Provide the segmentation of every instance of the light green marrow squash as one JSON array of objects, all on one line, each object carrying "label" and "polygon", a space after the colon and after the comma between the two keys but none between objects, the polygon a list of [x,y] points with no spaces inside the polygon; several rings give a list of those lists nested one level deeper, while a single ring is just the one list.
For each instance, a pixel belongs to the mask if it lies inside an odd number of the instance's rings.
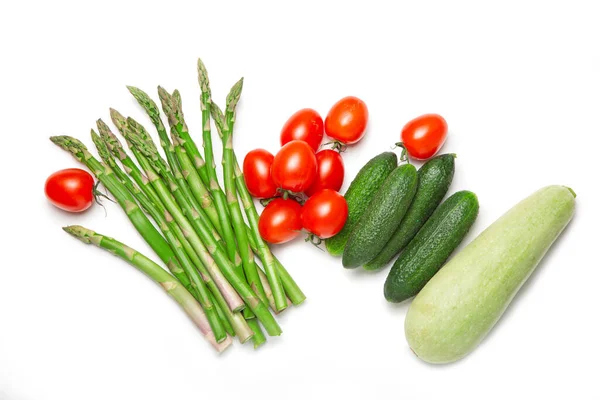
[{"label": "light green marrow squash", "polygon": [[534,270],[547,251],[572,218],[575,208],[575,193],[565,186],[548,186],[536,192],[515,206],[490,226],[472,242],[448,262],[426,285],[411,304],[405,320],[405,332],[408,343],[418,357],[429,363],[448,363],[461,359],[477,347],[500,318],[517,292]]}]

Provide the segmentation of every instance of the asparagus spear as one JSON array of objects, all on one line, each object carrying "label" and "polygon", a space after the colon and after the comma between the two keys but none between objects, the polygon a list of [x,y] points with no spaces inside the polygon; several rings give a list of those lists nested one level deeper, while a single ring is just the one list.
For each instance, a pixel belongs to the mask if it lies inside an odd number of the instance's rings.
[{"label": "asparagus spear", "polygon": [[[165,216],[167,223],[172,229],[175,234],[176,238],[181,244],[193,263],[199,270],[203,279],[210,290],[213,299],[219,306],[217,311],[221,311],[226,319],[224,323],[226,330],[231,334],[229,326],[231,326],[241,343],[244,343],[252,337],[253,333],[242,316],[239,312],[233,313],[230,308],[225,298],[219,289],[222,286],[227,286],[232,292],[233,289],[221,274],[216,277],[224,282],[220,285],[216,284],[204,263],[214,266],[214,261],[206,252],[203,256],[203,260],[201,260],[171,215],[165,208],[160,199],[159,202],[153,205],[157,208],[160,214]],[[114,136],[114,140],[118,143],[118,139]],[[155,219],[160,226],[162,223]],[[122,178],[129,178],[126,175]],[[135,198],[139,197],[134,194]],[[142,205],[144,204],[138,199]],[[141,195],[143,194],[136,191]],[[134,193],[136,188],[134,187]]]},{"label": "asparagus spear", "polygon": [[181,285],[181,283],[151,260],[135,250],[130,248],[122,243],[80,226],[66,226],[64,230],[76,238],[87,244],[92,244],[104,249],[112,253],[131,264],[161,286],[172,298],[178,302],[183,309],[198,327],[204,336],[217,351],[221,352],[231,345],[231,338],[227,337],[222,342],[218,343],[212,331],[205,314],[200,306],[193,296]]},{"label": "asparagus spear", "polygon": [[[182,230],[191,246],[208,270],[210,275],[218,286],[219,290],[225,298],[230,309],[234,312],[239,311],[244,308],[244,302],[219,269],[210,255],[207,249],[195,233],[191,225],[190,225],[169,189],[156,173],[151,163],[131,141],[132,136],[139,139],[145,146],[154,150],[153,153],[158,163],[165,163],[158,154],[155,147],[152,143],[145,130],[132,131],[131,126],[126,123],[124,118],[114,110],[111,110],[111,115],[121,134],[124,136],[146,174],[153,187],[156,191],[162,203],[175,219]],[[189,215],[192,220],[201,218],[199,212],[195,210]],[[209,233],[214,236],[214,230]]]},{"label": "asparagus spear", "polygon": [[[242,315],[238,312],[233,313],[230,309],[230,305],[226,299],[223,293],[230,295],[226,298],[232,299],[232,307],[236,307],[242,301],[237,294],[222,274],[218,270],[214,271],[214,280],[209,270],[215,264],[205,248],[201,259],[171,215],[165,208],[160,198],[154,204],[160,213],[165,216],[167,223],[172,229],[175,234],[176,238],[182,245],[193,263],[200,271],[203,278],[217,303],[235,332],[239,340],[243,343],[250,339],[253,334]],[[112,142],[113,148],[117,147],[121,148],[121,152],[112,154],[117,158],[124,153],[121,145],[116,137],[113,135],[105,139]],[[158,197],[152,186],[146,177],[143,185],[148,185],[152,191]],[[125,129],[123,134],[127,135]],[[146,161],[143,157],[141,161]],[[225,290],[222,294],[221,290]]]},{"label": "asparagus spear", "polygon": [[[227,129],[222,132],[223,156],[223,178],[228,206],[240,254],[242,258],[243,266],[248,283],[261,300],[268,305],[268,300],[258,273],[253,254],[249,245],[246,228],[238,200],[235,183],[233,145],[231,131]],[[232,88],[227,98],[227,110],[234,110],[240,97],[244,79],[240,79]],[[277,312],[285,308],[275,301]]]},{"label": "asparagus spear", "polygon": [[[102,159],[112,170],[121,182],[134,196],[138,194],[137,199],[141,201],[142,206],[155,220],[163,233],[180,263],[184,273],[173,273],[186,288],[200,303],[206,315],[217,342],[221,342],[227,338],[227,334],[217,313],[216,307],[211,300],[209,293],[203,280],[185,251],[181,243],[176,238],[174,233],[167,223],[168,215],[164,216],[147,198],[141,196],[141,192],[135,187],[119,167],[111,156],[107,146],[93,129],[91,132],[92,139],[95,144]],[[184,277],[189,279],[190,284],[188,285],[181,281]]]},{"label": "asparagus spear", "polygon": [[[150,180],[154,182],[163,182],[158,179],[154,180],[150,177],[150,173],[159,174],[165,179],[173,195],[179,204],[185,211],[187,218],[175,207],[167,196],[162,197],[166,206],[182,229],[190,235],[189,239],[192,244],[203,241],[214,260],[227,279],[265,327],[269,335],[275,336],[281,334],[281,329],[269,311],[267,307],[254,293],[244,280],[239,277],[235,271],[233,265],[227,256],[217,244],[208,227],[197,217],[197,213],[183,195],[172,175],[161,162],[160,158],[154,148],[137,135],[132,135],[131,140],[134,146],[147,157],[155,171],[147,171]],[[163,189],[160,185],[156,187],[159,196],[163,196]]]},{"label": "asparagus spear", "polygon": [[[180,143],[174,139],[170,147],[166,144],[171,143],[167,134],[166,129],[160,117],[160,112],[156,103],[150,98],[148,94],[136,87],[126,86],[137,101],[146,111],[153,123],[161,139],[161,144],[167,153],[165,146],[174,151],[182,174],[189,186],[193,195],[206,214],[217,231],[222,235],[222,230],[216,209],[213,200],[199,175],[190,159]],[[161,98],[161,102],[169,121],[171,130],[182,129],[182,124],[178,126],[172,106],[170,101],[166,98]],[[174,160],[170,160],[168,156],[167,157],[172,170],[174,170],[173,165],[178,163]]]},{"label": "asparagus spear", "polygon": [[[235,262],[235,256],[237,252],[234,235],[228,215],[227,200],[219,185],[216,170],[216,166],[213,154],[211,129],[210,124],[211,94],[207,72],[200,58],[198,61],[198,79],[201,90],[201,104],[204,156],[205,154],[205,167],[209,182],[208,186],[212,193],[224,233],[224,237],[227,247],[227,253],[230,261]],[[243,277],[243,271],[239,270],[238,276]]]},{"label": "asparagus spear", "polygon": [[[265,269],[266,273],[274,298],[276,310],[281,311],[287,307],[287,302],[274,258],[269,248],[260,235],[258,227],[258,217],[257,213],[252,213],[251,209],[255,210],[253,202],[247,203],[241,190],[240,196],[250,224],[251,232],[254,237],[262,264]],[[224,140],[228,139],[231,140],[231,131],[235,118],[235,104],[228,104],[228,120],[226,121],[222,111],[213,103],[212,112],[213,119]],[[230,154],[232,167],[235,169],[233,158],[233,148]]]},{"label": "asparagus spear", "polygon": [[254,349],[256,349],[262,345],[266,342],[266,338],[263,333],[258,322],[254,319],[251,319],[247,322],[254,333],[254,336],[252,337]]},{"label": "asparagus spear", "polygon": [[[170,170],[174,178],[186,199],[189,201],[193,209],[197,211],[197,217],[211,229],[211,233],[216,240],[218,244],[224,248],[225,244],[213,226],[212,226],[208,217],[192,195],[187,184],[180,171],[178,165],[176,165],[174,170]],[[133,132],[141,138],[147,146],[151,146],[157,156],[158,152],[154,143],[143,126],[136,121],[129,117],[127,120],[130,130],[127,132]],[[170,168],[159,155],[159,160],[162,165],[168,172]]]},{"label": "asparagus spear", "polygon": [[69,152],[79,161],[86,165],[92,172],[113,195],[135,227],[142,236],[166,265],[172,270],[182,271],[181,267],[177,261],[173,252],[169,245],[148,219],[139,207],[132,195],[125,189],[114,175],[113,171],[107,166],[99,162],[87,149],[79,140],[68,136],[54,136],[49,139],[58,146]]},{"label": "asparagus spear", "polygon": [[[254,219],[258,222],[259,216],[254,203],[246,185],[242,171],[238,163],[237,158],[234,151],[234,171],[237,190],[245,210],[248,220]],[[279,260],[273,255],[272,255],[278,273],[286,294],[294,305],[299,305],[305,301],[306,297],[300,288]],[[246,226],[248,241],[253,252],[261,258],[261,252],[258,243],[262,241],[261,237],[257,243],[253,232],[250,227]],[[217,130],[222,139],[222,129],[225,124],[216,122]],[[267,286],[263,282],[263,286],[269,296],[270,288],[267,292]],[[223,115],[217,112],[220,110],[214,103],[213,106],[218,114]],[[273,306],[274,311],[278,312]]]},{"label": "asparagus spear", "polygon": [[122,163],[125,168],[126,172],[130,175],[145,194],[154,204],[159,204],[160,200],[147,178],[140,170],[133,160],[128,156],[120,142],[107,125],[99,118],[96,123],[101,137],[110,152]]}]

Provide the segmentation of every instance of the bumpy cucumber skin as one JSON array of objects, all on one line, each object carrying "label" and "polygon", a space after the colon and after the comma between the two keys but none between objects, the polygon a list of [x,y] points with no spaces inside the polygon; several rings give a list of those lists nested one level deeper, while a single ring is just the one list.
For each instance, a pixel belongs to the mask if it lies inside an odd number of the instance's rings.
[{"label": "bumpy cucumber skin", "polygon": [[429,282],[417,296],[410,306],[405,322],[405,332],[408,343],[417,356],[429,363],[448,363],[461,359],[477,347],[501,317],[515,295],[534,270],[545,254],[572,218],[575,208],[575,196],[572,190],[563,186],[548,186],[536,192],[515,206],[491,225],[472,242],[448,262]]},{"label": "bumpy cucumber skin", "polygon": [[384,152],[373,158],[364,165],[351,183],[344,196],[348,205],[348,217],[344,228],[336,235],[325,242],[327,251],[332,255],[337,256],[341,256],[343,252],[349,236],[356,223],[362,215],[377,192],[387,177],[397,166],[398,161],[396,153],[390,152]]},{"label": "bumpy cucumber skin", "polygon": [[415,196],[411,205],[399,227],[379,254],[363,267],[367,270],[377,270],[384,267],[401,251],[405,248],[433,213],[446,194],[451,184],[455,169],[455,154],[445,154],[433,158],[426,162],[418,171],[419,182]]},{"label": "bumpy cucumber skin", "polygon": [[437,209],[396,261],[391,269],[384,286],[384,297],[391,302],[401,302],[416,295],[439,270],[451,254],[462,241],[476,220],[479,209],[478,199],[474,193],[467,191],[460,191],[451,196]]},{"label": "bumpy cucumber skin", "polygon": [[416,191],[418,180],[417,168],[410,164],[404,164],[392,171],[383,184],[357,223],[349,237],[342,258],[344,268],[355,268],[373,259],[381,250],[395,231],[409,208]]}]

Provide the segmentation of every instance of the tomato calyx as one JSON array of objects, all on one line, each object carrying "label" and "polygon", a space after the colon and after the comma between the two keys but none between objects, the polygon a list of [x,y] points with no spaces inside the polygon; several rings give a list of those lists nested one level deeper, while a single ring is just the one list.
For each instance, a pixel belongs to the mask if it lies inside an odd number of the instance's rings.
[{"label": "tomato calyx", "polygon": [[348,145],[338,140],[334,140],[329,142],[328,142],[321,145],[321,149],[325,148],[327,146],[331,146],[331,150],[337,151],[339,154],[343,153],[347,150],[348,146]]},{"label": "tomato calyx", "polygon": [[301,193],[297,193],[286,189],[280,188],[278,188],[278,194],[280,194],[282,198],[286,200],[290,199],[294,200],[300,204],[300,206],[304,204],[306,200],[304,195]]},{"label": "tomato calyx", "polygon": [[400,162],[406,162],[410,164],[410,160],[408,151],[406,147],[403,142],[397,142],[393,148],[393,149],[397,148],[401,148],[402,150],[399,158]]},{"label": "tomato calyx", "polygon": [[322,251],[325,251],[320,247],[321,243],[322,245],[323,239],[312,233],[308,233],[307,237],[305,238],[305,242],[309,242],[317,248]]},{"label": "tomato calyx", "polygon": [[[103,208],[105,212],[105,216],[107,216],[107,212],[106,208],[100,199],[104,198],[113,203],[117,203],[112,199],[107,195],[109,194],[101,192],[98,188],[101,183],[101,181],[97,181],[94,185],[92,193],[93,194],[95,203],[102,207]],[[106,187],[105,190],[107,190]]]},{"label": "tomato calyx", "polygon": [[302,205],[306,202],[306,198],[302,193],[298,193],[281,188],[277,188],[277,195],[273,197],[262,199],[259,200],[260,204],[265,207],[274,200],[279,198],[283,198],[285,200],[291,199],[297,202]]}]

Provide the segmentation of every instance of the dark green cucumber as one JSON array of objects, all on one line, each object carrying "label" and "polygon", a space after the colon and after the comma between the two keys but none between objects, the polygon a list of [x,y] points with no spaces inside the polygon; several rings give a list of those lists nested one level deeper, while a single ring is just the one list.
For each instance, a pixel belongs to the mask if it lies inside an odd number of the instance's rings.
[{"label": "dark green cucumber", "polygon": [[388,176],[397,166],[398,161],[395,153],[389,152],[384,152],[373,158],[364,165],[351,183],[344,196],[348,205],[348,217],[344,228],[336,235],[325,242],[328,252],[335,256],[341,256],[343,252],[350,234],[356,223],[362,215],[380,187]]},{"label": "dark green cucumber", "polygon": [[367,270],[377,270],[387,265],[414,237],[438,206],[448,191],[453,178],[455,167],[455,154],[445,154],[433,158],[426,162],[418,171],[419,180],[416,194],[410,207],[400,225],[382,250],[375,258],[363,266]]},{"label": "dark green cucumber", "polygon": [[416,295],[437,272],[464,238],[473,224],[478,214],[479,206],[478,200],[475,194],[469,191],[460,191],[449,197],[434,213],[400,255],[394,264],[388,276],[384,286],[384,297],[391,302],[401,302]]},{"label": "dark green cucumber", "polygon": [[417,169],[412,164],[404,164],[392,171],[374,197],[350,234],[343,255],[342,262],[345,268],[355,268],[371,260],[380,252],[397,228],[408,209],[416,192],[418,181]]}]

